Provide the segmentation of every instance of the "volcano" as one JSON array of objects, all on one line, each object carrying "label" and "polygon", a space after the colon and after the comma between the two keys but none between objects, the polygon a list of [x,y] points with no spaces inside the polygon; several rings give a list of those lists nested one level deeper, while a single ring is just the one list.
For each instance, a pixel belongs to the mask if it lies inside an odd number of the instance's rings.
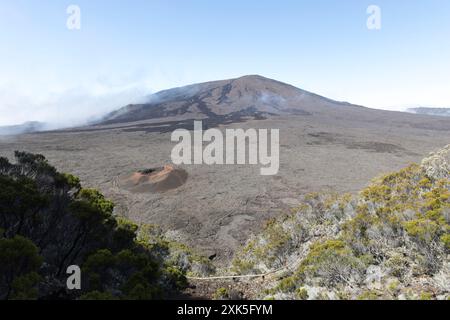
[{"label": "volcano", "polygon": [[131,104],[107,115],[99,124],[112,124],[133,122],[152,119],[178,121],[197,119],[202,119],[211,125],[238,122],[248,119],[264,119],[270,116],[285,115],[301,115],[305,116],[320,112],[324,112],[331,108],[339,108],[352,106],[347,103],[334,101],[284,83],[257,75],[250,75],[234,79],[209,82],[191,85],[162,91],[150,96],[148,102],[143,104]]},{"label": "volcano", "polygon": [[182,186],[186,181],[188,176],[187,172],[181,169],[177,169],[170,165],[159,168],[142,170],[126,176],[121,177],[119,184],[123,188],[132,192],[139,193],[153,192],[162,193]]},{"label": "volcano", "polygon": [[279,81],[274,80],[257,75],[248,75],[239,78],[201,83],[162,91],[149,96],[148,101],[142,104],[131,104],[110,113],[93,127],[119,128],[126,132],[144,131],[148,132],[170,132],[179,128],[193,130],[193,120],[202,120],[205,128],[254,120],[263,120],[277,118],[284,118],[292,116],[318,121],[324,124],[331,122],[352,127],[357,126],[392,126],[405,125],[409,127],[434,130],[450,130],[449,122],[402,112],[396,112],[372,109],[346,102],[336,101]]}]

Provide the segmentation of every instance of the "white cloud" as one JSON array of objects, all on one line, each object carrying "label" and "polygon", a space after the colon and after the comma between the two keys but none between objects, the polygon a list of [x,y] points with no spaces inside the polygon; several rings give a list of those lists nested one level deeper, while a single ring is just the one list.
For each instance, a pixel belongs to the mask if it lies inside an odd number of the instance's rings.
[{"label": "white cloud", "polygon": [[30,91],[23,88],[19,90],[17,86],[11,85],[0,85],[0,126],[7,125],[18,124],[29,121],[37,121],[49,123],[53,128],[85,124],[87,121],[92,120],[116,109],[131,103],[138,103],[144,101],[144,97],[151,93],[145,83],[141,81],[128,84],[112,83],[108,83],[100,81],[97,81],[81,86],[66,88],[55,86],[43,92],[43,90],[34,90]]}]

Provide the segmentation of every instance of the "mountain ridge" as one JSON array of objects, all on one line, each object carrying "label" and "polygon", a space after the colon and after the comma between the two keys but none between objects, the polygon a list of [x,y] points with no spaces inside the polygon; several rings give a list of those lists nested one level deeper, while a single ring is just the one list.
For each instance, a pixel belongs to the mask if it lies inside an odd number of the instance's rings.
[{"label": "mountain ridge", "polygon": [[427,115],[445,117],[450,117],[450,108],[442,108],[424,107],[419,107],[415,108],[408,108],[407,111],[416,114]]},{"label": "mountain ridge", "polygon": [[131,104],[112,112],[103,118],[98,124],[113,124],[125,122],[172,117],[177,117],[181,120],[188,118],[204,118],[221,122],[232,120],[238,121],[246,117],[260,118],[271,115],[307,115],[317,111],[322,111],[327,108],[347,106],[360,107],[346,102],[336,101],[296,87],[285,83],[258,75],[249,75],[226,80],[219,80],[201,83],[160,91],[150,96],[148,102],[140,104]]}]

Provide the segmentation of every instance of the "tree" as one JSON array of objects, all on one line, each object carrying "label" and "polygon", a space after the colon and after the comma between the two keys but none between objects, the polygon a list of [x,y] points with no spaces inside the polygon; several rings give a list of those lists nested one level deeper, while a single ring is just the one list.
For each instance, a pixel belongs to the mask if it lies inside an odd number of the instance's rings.
[{"label": "tree", "polygon": [[8,299],[12,297],[23,298],[33,298],[37,297],[37,291],[35,288],[40,278],[37,273],[43,261],[42,257],[38,253],[38,248],[28,239],[17,235],[10,239],[4,238],[0,238],[0,299]]},{"label": "tree", "polygon": [[[12,164],[5,158],[0,158],[0,299],[61,298],[92,298],[149,299],[160,298],[185,285],[184,273],[174,266],[166,265],[159,246],[136,241],[138,226],[122,218],[118,218],[113,215],[114,204],[95,189],[83,189],[78,178],[70,174],[60,173],[48,163],[44,156],[20,152],[15,152],[16,163]],[[81,291],[68,291],[66,287],[66,268],[71,265],[79,265],[86,274]]]}]

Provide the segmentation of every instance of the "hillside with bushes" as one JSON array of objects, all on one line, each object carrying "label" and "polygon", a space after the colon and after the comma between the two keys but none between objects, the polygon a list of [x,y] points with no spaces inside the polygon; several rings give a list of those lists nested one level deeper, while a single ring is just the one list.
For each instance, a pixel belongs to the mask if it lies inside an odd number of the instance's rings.
[{"label": "hillside with bushes", "polygon": [[316,193],[306,196],[302,205],[283,217],[269,221],[263,232],[251,238],[243,249],[236,254],[232,269],[233,274],[259,274],[279,270],[285,270],[283,275],[272,281],[265,281],[263,291],[257,298],[274,299],[449,299],[450,292],[450,145],[442,150],[429,156],[420,164],[413,164],[397,172],[379,177],[357,195],[342,195],[326,193]]},{"label": "hillside with bushes", "polygon": [[[96,190],[82,188],[79,179],[73,175],[60,173],[45,160],[44,156],[20,152],[15,152],[16,163],[11,163],[5,158],[0,158],[0,300],[5,299],[157,299],[175,296],[187,286],[186,274],[207,274],[213,271],[209,261],[197,255],[184,245],[166,239],[161,231],[156,226],[146,225],[139,226],[114,214],[114,204]],[[67,268],[72,265],[81,267],[82,281],[81,290],[68,290],[66,283],[68,277]]]},{"label": "hillside with bushes", "polygon": [[[20,152],[15,152],[16,162],[11,164],[6,158],[0,158],[0,299],[171,299],[188,292],[188,278],[201,296],[219,299],[240,298],[275,299],[450,299],[450,145],[423,160],[421,164],[412,164],[402,170],[379,177],[357,194],[313,193],[304,197],[302,204],[287,214],[268,221],[260,233],[252,236],[241,250],[237,251],[230,267],[222,267],[217,273],[210,261],[183,244],[168,239],[162,229],[154,225],[137,225],[114,213],[114,204],[96,190],[82,188],[79,179],[73,175],[61,173],[49,164],[43,156]],[[81,290],[69,290],[66,284],[67,268],[72,265],[80,266],[82,273]],[[233,286],[241,288],[243,292],[233,292]]]}]

